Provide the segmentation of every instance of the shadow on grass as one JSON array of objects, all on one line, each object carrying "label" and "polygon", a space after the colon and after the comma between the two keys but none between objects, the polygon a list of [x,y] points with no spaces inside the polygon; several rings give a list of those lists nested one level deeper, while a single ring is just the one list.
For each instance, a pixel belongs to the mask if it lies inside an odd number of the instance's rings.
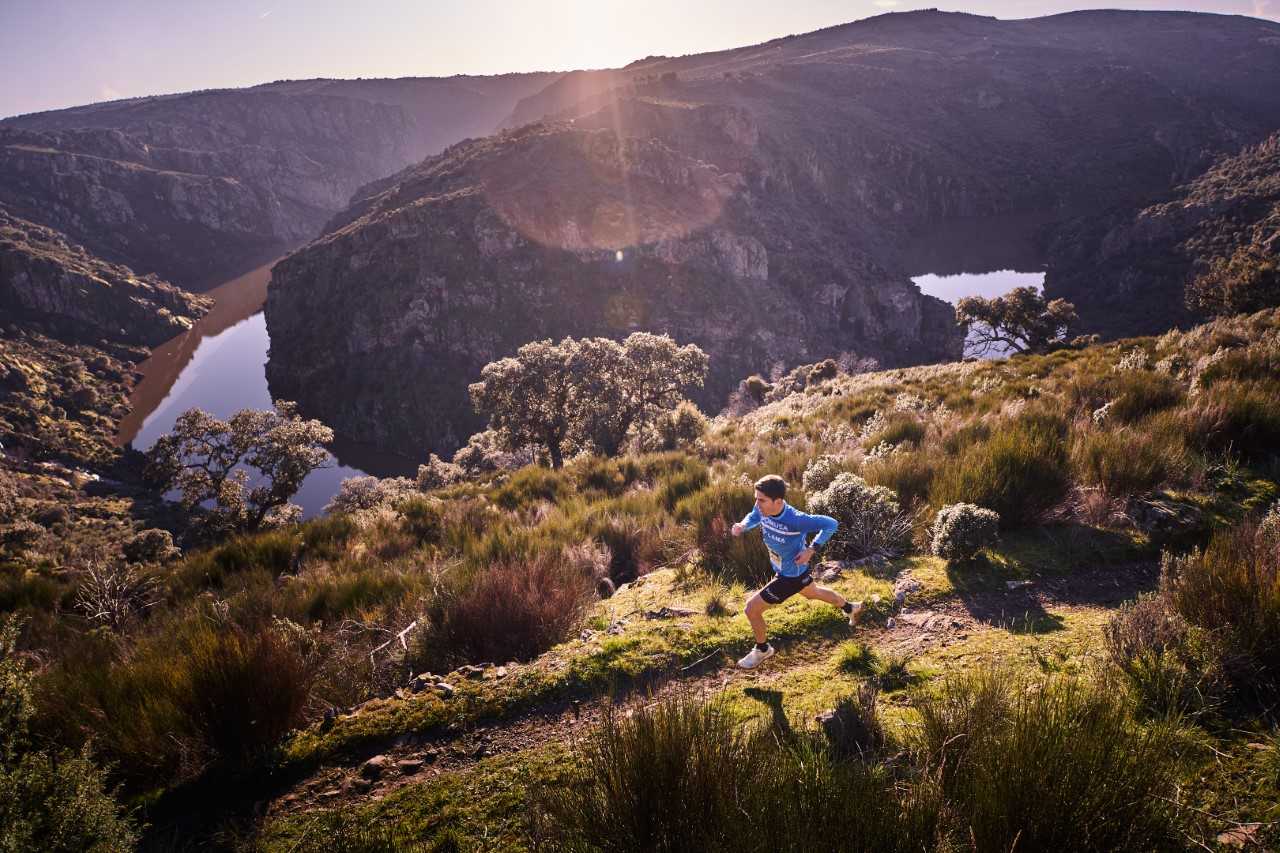
[{"label": "shadow on grass", "polygon": [[780,690],[749,687],[744,690],[745,695],[764,704],[769,709],[771,717],[771,727],[781,740],[788,741],[795,736],[783,705],[783,694]]},{"label": "shadow on grass", "polygon": [[1158,550],[1130,531],[1101,528],[1073,522],[1008,532],[993,558],[1011,577],[1027,577],[1035,573],[1050,575],[1068,575],[1102,566],[1114,566],[1158,556]]},{"label": "shadow on grass", "polygon": [[949,562],[946,572],[958,598],[969,614],[978,622],[1019,634],[1038,634],[1061,630],[1065,627],[1062,617],[1046,611],[1033,584],[1010,588],[1009,583],[1023,584],[1028,581],[1009,572],[1007,565],[981,555],[970,562]]},{"label": "shadow on grass", "polygon": [[1154,585],[1158,572],[1153,547],[1130,532],[1070,523],[1009,532],[998,549],[966,562],[951,561],[946,568],[947,577],[964,607],[977,621],[1019,634],[1042,634],[1064,629],[1063,618],[1046,610],[1044,600],[1049,594],[1060,603],[1114,607]]}]

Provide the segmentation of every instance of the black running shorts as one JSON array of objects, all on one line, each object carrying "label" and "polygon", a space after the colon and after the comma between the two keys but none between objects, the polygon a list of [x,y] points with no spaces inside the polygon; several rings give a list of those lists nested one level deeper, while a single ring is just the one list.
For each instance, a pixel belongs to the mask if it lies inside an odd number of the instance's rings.
[{"label": "black running shorts", "polygon": [[810,572],[806,571],[803,575],[795,577],[777,576],[759,592],[761,596],[768,604],[777,605],[794,595],[814,581]]}]

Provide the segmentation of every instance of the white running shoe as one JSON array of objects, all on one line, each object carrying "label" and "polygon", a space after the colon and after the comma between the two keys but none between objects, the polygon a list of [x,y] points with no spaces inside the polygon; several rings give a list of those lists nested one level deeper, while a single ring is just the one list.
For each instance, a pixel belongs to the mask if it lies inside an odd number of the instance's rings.
[{"label": "white running shoe", "polygon": [[857,601],[852,603],[853,607],[849,615],[848,623],[852,627],[856,627],[860,619],[865,604],[861,601]]},{"label": "white running shoe", "polygon": [[752,669],[776,653],[776,648],[769,644],[764,652],[755,647],[745,656],[738,661],[738,667],[746,669]]}]

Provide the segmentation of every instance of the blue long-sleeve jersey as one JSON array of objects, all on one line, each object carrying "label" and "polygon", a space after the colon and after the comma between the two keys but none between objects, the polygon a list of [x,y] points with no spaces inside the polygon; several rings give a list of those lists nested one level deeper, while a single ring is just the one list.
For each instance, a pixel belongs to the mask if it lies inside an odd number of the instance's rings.
[{"label": "blue long-sleeve jersey", "polygon": [[812,541],[813,546],[825,544],[835,532],[838,526],[837,520],[828,516],[804,513],[784,502],[782,511],[775,516],[764,516],[757,505],[741,522],[745,529],[752,529],[758,526],[762,527],[762,534],[774,571],[784,577],[796,577],[802,575],[810,567],[795,563],[795,557],[809,545],[806,534],[817,532]]}]

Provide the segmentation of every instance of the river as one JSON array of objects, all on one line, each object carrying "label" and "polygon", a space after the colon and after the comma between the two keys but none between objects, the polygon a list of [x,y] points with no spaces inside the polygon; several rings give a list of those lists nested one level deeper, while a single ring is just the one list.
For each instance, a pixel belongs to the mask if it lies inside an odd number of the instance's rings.
[{"label": "river", "polygon": [[[172,430],[178,416],[190,408],[200,408],[222,419],[241,409],[269,409],[273,405],[264,370],[270,342],[262,309],[274,260],[206,292],[216,300],[214,308],[189,331],[154,349],[150,357],[137,368],[142,377],[130,398],[132,411],[120,424],[116,442],[146,451],[157,439]],[[343,480],[369,473],[384,476],[412,473],[415,463],[353,442],[338,440],[331,447],[329,466],[315,471],[307,477],[293,502],[302,506],[305,518],[320,514]]]}]

